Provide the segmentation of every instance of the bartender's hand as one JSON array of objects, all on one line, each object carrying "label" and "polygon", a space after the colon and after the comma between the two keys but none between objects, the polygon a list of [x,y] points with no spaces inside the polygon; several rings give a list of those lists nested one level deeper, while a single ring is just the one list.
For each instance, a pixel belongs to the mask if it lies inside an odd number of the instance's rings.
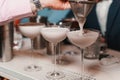
[{"label": "bartender's hand", "polygon": [[70,7],[69,1],[67,0],[40,0],[42,7],[48,7],[54,9],[60,10],[69,9]]}]

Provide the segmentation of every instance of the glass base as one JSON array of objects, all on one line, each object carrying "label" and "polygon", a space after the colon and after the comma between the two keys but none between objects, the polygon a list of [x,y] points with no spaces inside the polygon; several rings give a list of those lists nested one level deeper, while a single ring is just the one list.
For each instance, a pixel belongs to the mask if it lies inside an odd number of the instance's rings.
[{"label": "glass base", "polygon": [[83,76],[85,77],[76,78],[75,80],[95,80],[97,79],[87,76]]},{"label": "glass base", "polygon": [[63,59],[59,59],[55,62],[57,62],[57,64],[62,65],[66,65],[70,63],[70,61]]},{"label": "glass base", "polygon": [[32,65],[34,64],[30,65],[24,68],[25,71],[33,72],[33,71],[37,72],[35,71],[40,71],[41,69],[41,67],[36,65]]},{"label": "glass base", "polygon": [[97,56],[93,54],[94,55],[90,54],[84,54],[84,58],[87,59],[98,59],[100,57],[98,56]]},{"label": "glass base", "polygon": [[62,72],[48,72],[46,76],[48,79],[60,79],[65,77],[65,74]]},{"label": "glass base", "polygon": [[60,65],[66,65],[71,63],[71,59],[70,61],[66,56],[62,55],[64,56],[58,56],[56,60],[56,63]]}]

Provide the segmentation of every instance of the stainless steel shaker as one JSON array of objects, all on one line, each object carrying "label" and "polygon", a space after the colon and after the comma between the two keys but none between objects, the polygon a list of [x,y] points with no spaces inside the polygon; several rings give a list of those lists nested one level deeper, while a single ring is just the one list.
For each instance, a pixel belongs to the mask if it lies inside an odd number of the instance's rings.
[{"label": "stainless steel shaker", "polygon": [[44,49],[46,46],[46,40],[41,36],[43,35],[38,35],[35,39],[34,37],[33,44],[33,48],[37,50],[38,49]]},{"label": "stainless steel shaker", "polygon": [[6,24],[2,26],[0,26],[0,60],[1,62],[5,62],[10,61],[13,57],[13,47],[12,49],[13,45],[13,23],[12,22],[7,24]]},{"label": "stainless steel shaker", "polygon": [[[49,55],[54,55],[53,53],[54,49],[53,51],[54,46],[53,43],[51,43],[47,41],[46,44],[46,53]],[[60,44],[59,42],[56,46],[56,54],[60,54]]]}]

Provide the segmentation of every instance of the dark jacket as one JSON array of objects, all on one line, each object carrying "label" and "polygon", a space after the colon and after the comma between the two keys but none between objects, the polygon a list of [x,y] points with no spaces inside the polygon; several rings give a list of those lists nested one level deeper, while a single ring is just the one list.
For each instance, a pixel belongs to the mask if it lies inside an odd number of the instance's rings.
[{"label": "dark jacket", "polygon": [[[106,30],[105,37],[108,47],[109,48],[116,50],[119,50],[120,52],[120,0],[113,0],[113,3],[111,5],[108,13],[107,24]],[[85,24],[85,27],[90,28],[92,28],[100,30],[100,26],[97,18],[96,11],[95,12],[96,4],[90,13],[87,18],[87,20]]]}]

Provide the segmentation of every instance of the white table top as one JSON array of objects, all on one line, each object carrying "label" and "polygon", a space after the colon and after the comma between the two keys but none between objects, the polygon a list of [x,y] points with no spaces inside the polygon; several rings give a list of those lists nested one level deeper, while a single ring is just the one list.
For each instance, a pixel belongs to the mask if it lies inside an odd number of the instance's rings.
[{"label": "white table top", "polygon": [[[35,59],[31,60],[29,53],[29,46],[31,45],[27,44],[29,45],[24,45],[24,47],[23,49],[19,51],[15,51],[14,56],[14,57],[11,61],[7,62],[0,62],[0,75],[4,76],[12,80],[50,80],[48,79],[47,79],[45,75],[46,75],[47,72],[53,70],[53,64],[50,56],[46,55],[45,56],[45,51],[43,50],[37,51],[37,53],[35,55]],[[115,64],[108,66],[104,66],[100,65],[98,60],[88,60],[86,59],[84,60],[85,64],[85,72],[90,75],[91,75],[97,79],[95,80],[120,80],[120,64]],[[66,77],[67,77],[73,74],[73,73],[77,73],[76,74],[81,72],[80,57],[79,55],[75,56],[67,56],[67,58],[73,61],[69,64],[65,65],[60,65],[58,66],[58,70],[60,70],[66,73]],[[31,61],[41,66],[42,67],[41,71],[35,72],[28,72],[24,71],[24,67],[30,63],[31,63]],[[120,52],[114,51],[112,50],[108,50],[108,53],[115,55],[120,56]],[[67,48],[67,50],[71,48],[70,47],[64,47],[64,49]],[[72,46],[72,48],[74,51],[75,49]],[[69,79],[67,80],[71,80],[73,79]]]}]

